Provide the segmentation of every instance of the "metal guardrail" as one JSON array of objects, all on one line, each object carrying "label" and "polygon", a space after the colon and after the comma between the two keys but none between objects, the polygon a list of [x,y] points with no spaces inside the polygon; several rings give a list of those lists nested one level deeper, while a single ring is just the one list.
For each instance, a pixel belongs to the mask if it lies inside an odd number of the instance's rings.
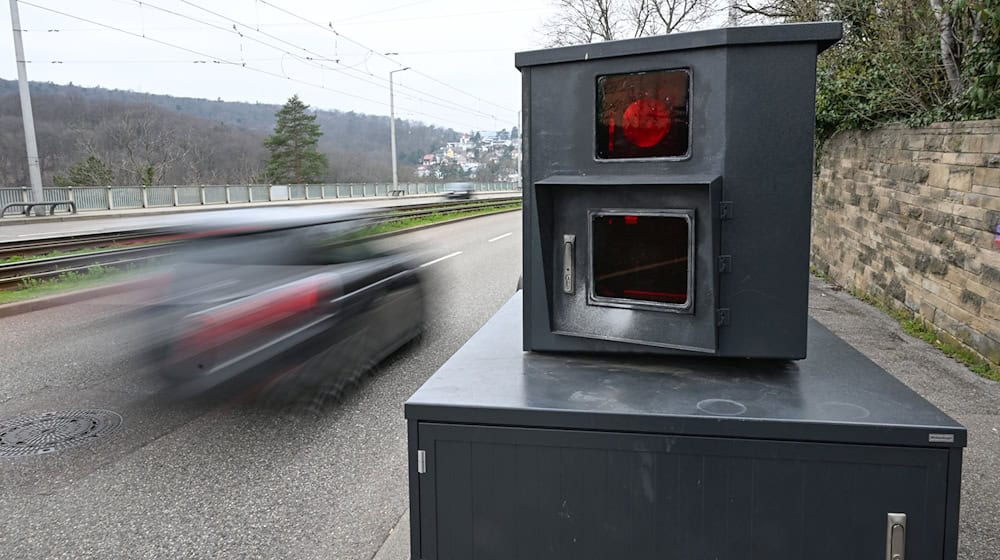
[{"label": "metal guardrail", "polygon": [[[394,190],[392,183],[368,183],[301,185],[238,185],[192,186],[52,187],[43,189],[43,203],[53,203],[69,201],[81,212],[102,210],[131,209],[217,205],[355,198],[370,198],[407,195],[442,194],[457,187],[470,185],[477,192],[499,192],[520,190],[518,183],[502,182],[460,183],[402,183]],[[30,187],[5,187],[0,189],[0,205],[32,203]]]},{"label": "metal guardrail", "polygon": [[29,216],[34,208],[39,207],[48,207],[48,213],[54,215],[58,206],[65,206],[69,214],[76,214],[76,207],[73,201],[61,201],[31,202],[13,202],[5,204],[0,211],[0,218],[7,214],[8,210],[17,209],[17,212],[25,216]]}]

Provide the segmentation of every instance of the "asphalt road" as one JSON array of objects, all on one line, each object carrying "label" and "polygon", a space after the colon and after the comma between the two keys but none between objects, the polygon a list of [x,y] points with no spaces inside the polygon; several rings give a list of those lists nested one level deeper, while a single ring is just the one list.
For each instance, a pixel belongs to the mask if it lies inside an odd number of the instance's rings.
[{"label": "asphalt road", "polygon": [[[311,208],[385,208],[404,205],[437,203],[447,201],[443,195],[414,197],[392,197],[345,199],[336,202],[304,201],[289,203],[264,203],[249,205],[217,205],[171,208],[159,208],[106,211],[88,211],[73,215],[59,215],[55,217],[27,218],[6,218],[0,221],[0,243],[63,236],[73,234],[89,234],[168,226],[187,219],[201,212],[215,212],[248,207],[274,207],[282,205],[307,206]],[[519,196],[519,192],[491,193],[477,193],[474,200],[482,200]]]},{"label": "asphalt road", "polygon": [[[426,268],[433,275],[431,329],[422,346],[402,352],[381,367],[339,405],[320,415],[279,413],[241,404],[222,407],[171,405],[155,398],[156,383],[139,374],[132,355],[138,335],[116,321],[129,304],[110,298],[4,319],[0,331],[0,416],[89,407],[107,408],[121,413],[125,420],[123,431],[89,446],[32,458],[0,459],[0,558],[371,558],[398,525],[377,560],[406,559],[406,488],[405,428],[401,404],[510,296],[518,276],[520,259],[520,214],[514,213],[434,228],[397,239],[424,242],[430,249],[426,261],[455,254]],[[969,429],[969,444],[964,457],[959,559],[966,560],[1000,559],[1000,383],[983,380],[926,344],[904,334],[893,320],[836,288],[814,279],[810,288],[810,314]]]},{"label": "asphalt road", "polygon": [[124,298],[107,298],[4,319],[0,337],[0,404],[3,418],[57,410],[96,408],[115,410],[125,419],[121,431],[82,447],[30,457],[0,459],[0,558],[335,558],[339,560],[372,558],[407,507],[406,434],[402,403],[513,294],[520,271],[520,213],[507,213],[424,230],[396,238],[401,243],[417,242],[427,249],[430,309],[429,329],[420,346],[405,349],[385,362],[340,403],[318,414],[293,410],[276,410],[246,403],[218,405],[172,403],[156,396],[159,383],[140,372],[135,354],[142,333],[119,318],[132,307]]}]

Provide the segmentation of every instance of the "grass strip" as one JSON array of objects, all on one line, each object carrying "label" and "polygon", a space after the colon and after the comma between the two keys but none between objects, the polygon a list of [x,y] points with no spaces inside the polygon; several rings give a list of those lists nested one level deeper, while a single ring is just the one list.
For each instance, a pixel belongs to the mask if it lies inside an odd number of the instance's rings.
[{"label": "grass strip", "polygon": [[87,272],[73,271],[65,272],[47,279],[31,279],[23,281],[19,289],[0,291],[0,304],[12,303],[46,296],[73,290],[88,288],[104,283],[120,280],[136,272],[136,269],[113,269],[100,266],[90,267]]},{"label": "grass strip", "polygon": [[0,258],[0,265],[59,257],[84,255],[126,248],[130,248],[138,245],[113,244],[105,246],[84,248],[68,251],[56,250],[46,253],[30,255],[16,255]]},{"label": "grass strip", "polygon": [[365,228],[363,235],[374,235],[387,233],[403,229],[474,216],[483,215],[520,209],[522,203],[516,202],[507,205],[488,208],[474,209],[458,212],[451,212],[444,214],[436,212],[426,216],[399,219],[381,223]]},{"label": "grass strip", "polygon": [[[900,307],[884,299],[880,298],[856,288],[851,288],[847,290],[850,295],[878,309],[892,318],[899,324],[904,332],[929,344],[982,377],[995,381],[1000,381],[1000,365],[988,360],[969,348],[956,338],[936,328],[920,316],[908,309]],[[834,284],[830,278],[816,269],[812,269],[813,274],[829,283]]]}]

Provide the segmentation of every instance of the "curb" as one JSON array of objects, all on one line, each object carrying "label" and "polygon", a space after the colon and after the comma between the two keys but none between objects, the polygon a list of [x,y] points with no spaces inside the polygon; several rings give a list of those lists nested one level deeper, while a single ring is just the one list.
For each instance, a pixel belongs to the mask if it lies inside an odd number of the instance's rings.
[{"label": "curb", "polygon": [[408,560],[410,557],[410,550],[409,511],[407,508],[389,533],[371,560]]},{"label": "curb", "polygon": [[0,305],[0,318],[4,318],[79,302],[101,297],[137,290],[144,284],[145,278],[138,278],[111,284],[78,290],[32,299]]},{"label": "curb", "polygon": [[[80,302],[90,299],[137,290],[143,286],[147,278],[141,277],[133,279],[114,283],[109,285],[70,291],[64,293],[0,305],[0,318],[5,318],[22,314]],[[370,239],[381,239],[435,227],[493,215],[502,214],[521,210],[521,208],[491,212],[402,229],[371,236]]]}]

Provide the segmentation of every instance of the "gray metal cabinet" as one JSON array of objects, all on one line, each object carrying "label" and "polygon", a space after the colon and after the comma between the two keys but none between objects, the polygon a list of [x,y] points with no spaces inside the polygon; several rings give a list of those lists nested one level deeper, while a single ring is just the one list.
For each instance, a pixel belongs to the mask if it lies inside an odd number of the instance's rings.
[{"label": "gray metal cabinet", "polygon": [[[964,428],[820,325],[810,322],[808,358],[798,362],[522,353],[519,293],[406,402],[410,464],[411,558],[426,560],[622,559],[627,560],[954,560],[957,555],[962,449],[967,442]],[[887,553],[894,523],[900,558]],[[891,522],[890,514],[906,515]]]}]

